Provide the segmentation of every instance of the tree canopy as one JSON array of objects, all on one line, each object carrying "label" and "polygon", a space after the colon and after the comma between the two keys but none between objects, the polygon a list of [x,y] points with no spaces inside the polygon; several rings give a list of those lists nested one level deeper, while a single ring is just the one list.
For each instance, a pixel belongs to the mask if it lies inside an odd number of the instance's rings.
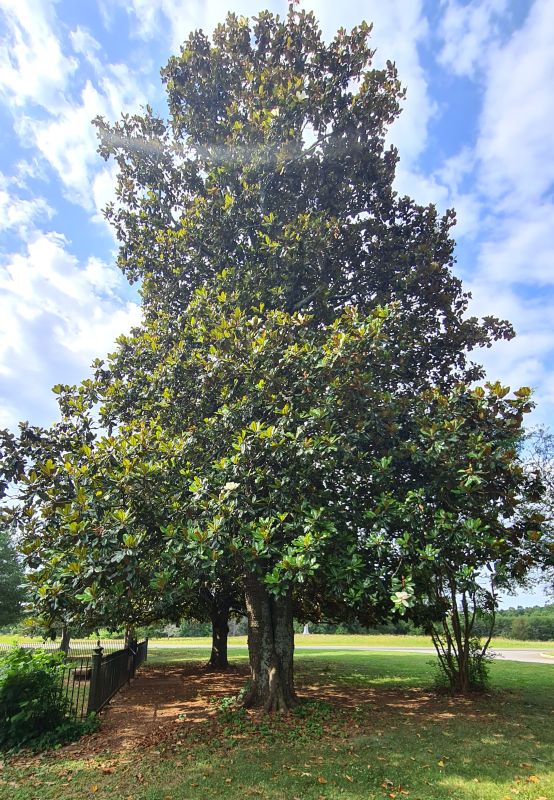
[{"label": "tree canopy", "polygon": [[[87,432],[89,443],[73,439],[58,450],[40,447],[40,460],[26,469],[21,516],[27,556],[39,608],[52,615],[58,603],[77,598],[90,618],[146,621],[191,609],[202,588],[240,586],[249,612],[253,685],[251,702],[279,708],[293,703],[292,662],[292,612],[295,607],[312,614],[356,615],[376,622],[409,609],[421,622],[441,622],[456,603],[456,594],[476,588],[480,568],[493,563],[499,576],[526,572],[533,560],[532,545],[539,537],[535,518],[516,513],[534,489],[517,460],[524,413],[530,409],[528,389],[508,398],[499,384],[473,389],[460,384],[446,395],[436,388],[412,397],[396,393],[393,369],[397,308],[376,308],[365,317],[350,305],[331,324],[314,326],[311,315],[255,307],[246,311],[237,306],[238,294],[225,290],[233,276],[224,273],[216,286],[198,288],[186,312],[176,319],[160,313],[142,329],[122,339],[113,360],[121,371],[116,378],[108,365],[98,366],[104,380],[57,388],[69,429]],[[268,669],[277,648],[279,669]],[[270,687],[269,675],[281,675]]]},{"label": "tree canopy", "polygon": [[179,314],[186,308],[196,288],[231,266],[241,308],[259,304],[288,311],[307,309],[319,320],[332,321],[345,305],[355,303],[362,314],[379,305],[398,302],[402,310],[395,363],[398,391],[403,384],[416,388],[453,378],[473,379],[483,374],[479,367],[467,363],[468,350],[514,332],[508,324],[488,317],[481,321],[467,315],[468,296],[452,272],[454,244],[449,232],[456,218],[451,210],[441,217],[433,205],[421,206],[394,191],[393,183],[398,153],[384,144],[387,128],[399,114],[403,92],[393,63],[381,70],[372,67],[371,26],[363,23],[349,33],[341,29],[329,44],[324,41],[314,15],[291,7],[284,20],[265,11],[252,21],[230,14],[211,39],[195,31],[162,71],[170,113],[166,121],[148,108],[143,115],[125,115],[115,124],[97,118],[101,156],[115,159],[118,166],[118,198],[106,211],[120,241],[119,265],[131,281],[140,280],[145,313]]},{"label": "tree canopy", "polygon": [[231,14],[210,38],[194,32],[161,73],[168,95],[169,119],[158,117],[151,108],[112,124],[97,118],[101,156],[118,164],[117,198],[106,211],[120,242],[118,264],[131,281],[140,281],[144,320],[79,387],[57,386],[63,422],[51,431],[5,438],[4,476],[21,484],[22,508],[16,512],[39,608],[47,615],[62,603],[95,619],[144,620],[180,612],[206,589],[243,594],[248,617],[252,684],[245,703],[285,710],[294,702],[292,612],[378,619],[407,612],[440,624],[490,561],[513,574],[529,565],[538,524],[518,510],[535,489],[518,463],[517,444],[530,403],[527,388],[510,397],[497,383],[482,389],[471,384],[484,375],[469,353],[513,332],[505,321],[467,317],[468,296],[453,273],[452,211],[444,215],[397,194],[392,186],[398,153],[385,145],[385,133],[398,114],[403,93],[393,64],[375,70],[367,23],[325,42],[313,15],[291,6],[284,20],[264,11],[252,23]]}]

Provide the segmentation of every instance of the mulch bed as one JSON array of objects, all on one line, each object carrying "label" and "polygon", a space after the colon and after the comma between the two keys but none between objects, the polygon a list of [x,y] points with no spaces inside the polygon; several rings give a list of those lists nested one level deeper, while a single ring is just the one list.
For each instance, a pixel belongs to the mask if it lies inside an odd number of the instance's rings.
[{"label": "mulch bed", "polygon": [[[132,685],[119,693],[101,714],[101,727],[99,731],[61,749],[58,753],[59,757],[90,757],[104,753],[123,754],[139,749],[154,749],[179,736],[181,730],[188,735],[196,729],[207,729],[202,723],[214,722],[218,711],[216,703],[218,698],[237,694],[247,680],[249,671],[247,666],[240,666],[223,673],[210,671],[196,663],[178,666],[155,666],[143,668]],[[472,713],[473,700],[441,696],[418,689],[382,689],[342,686],[334,684],[302,685],[299,692],[302,698],[324,701],[333,706],[338,713],[361,707],[370,708],[375,715],[388,714],[399,715],[407,721],[416,717],[439,722],[455,715],[463,704],[465,715]],[[260,712],[248,712],[253,716],[258,716]],[[482,717],[485,712],[482,707],[479,712]]]}]

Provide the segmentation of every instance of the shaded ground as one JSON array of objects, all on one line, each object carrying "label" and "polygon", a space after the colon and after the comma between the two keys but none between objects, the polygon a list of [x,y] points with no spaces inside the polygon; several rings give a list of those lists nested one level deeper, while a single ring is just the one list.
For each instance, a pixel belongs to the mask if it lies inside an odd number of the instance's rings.
[{"label": "shaded ground", "polygon": [[[101,714],[101,728],[98,732],[62,749],[59,756],[77,756],[85,758],[107,752],[114,754],[159,747],[168,739],[175,739],[180,729],[188,736],[199,725],[207,735],[209,729],[204,723],[214,721],[218,713],[217,700],[223,697],[236,695],[248,679],[248,667],[239,666],[225,673],[214,673],[195,663],[181,666],[159,666],[143,668],[134,683],[118,694]],[[417,689],[404,690],[347,686],[330,683],[303,684],[298,681],[299,696],[303,699],[328,703],[333,709],[333,715],[362,708],[376,715],[397,712],[408,718],[425,716],[429,722],[447,719],[463,709],[466,715],[472,715],[474,703],[472,699],[452,698]],[[246,714],[252,721],[261,716],[258,712],[250,711]],[[484,711],[481,707],[478,711],[483,717]]]},{"label": "shaded ground", "polygon": [[188,663],[179,650],[151,656],[165,659],[144,668],[131,688],[117,696],[102,716],[103,728],[96,734],[54,753],[0,760],[0,800],[80,800],[91,795],[98,800],[278,800],[389,800],[550,800],[554,800],[554,673],[553,667],[500,661],[492,665],[494,692],[471,699],[454,698],[429,691],[433,669],[425,656],[404,654],[322,653],[299,654],[296,673],[300,696],[312,702],[301,703],[293,714],[266,716],[215,703],[211,699],[237,694],[248,673],[245,661],[227,675],[205,672],[196,653]]},{"label": "shaded ground", "polygon": [[106,751],[116,753],[154,746],[169,737],[178,725],[185,724],[190,725],[205,721],[216,714],[215,700],[226,695],[236,694],[244,683],[248,672],[245,668],[233,669],[226,673],[214,673],[197,664],[191,664],[178,667],[166,666],[144,667],[130,686],[119,692],[101,714],[101,728],[97,733],[63,749],[63,755],[84,755]]}]

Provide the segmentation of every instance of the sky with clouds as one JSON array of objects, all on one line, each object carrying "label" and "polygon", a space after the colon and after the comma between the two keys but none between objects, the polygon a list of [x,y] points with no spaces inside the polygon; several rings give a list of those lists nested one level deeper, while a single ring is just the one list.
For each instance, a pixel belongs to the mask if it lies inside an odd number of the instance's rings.
[{"label": "sky with clouds", "polygon": [[[101,212],[113,193],[114,169],[97,155],[92,119],[99,114],[114,121],[122,111],[135,112],[148,102],[161,114],[166,107],[158,71],[193,28],[211,31],[229,10],[251,17],[264,6],[283,14],[287,3],[278,0],[86,0],[0,0],[0,427],[15,427],[22,418],[41,425],[53,422],[57,406],[49,388],[56,383],[74,383],[87,376],[91,360],[110,351],[117,336],[141,320],[137,295],[115,267],[116,244]],[[341,26],[350,27],[365,19],[374,23],[375,65],[394,60],[407,91],[403,114],[388,135],[401,154],[395,186],[421,202],[458,210],[456,271],[473,297],[471,312],[505,317],[514,324],[518,337],[481,353],[490,376],[512,386],[531,385],[536,393],[535,423],[554,424],[554,46],[554,3],[550,0],[413,0],[302,0],[303,7],[313,9],[328,38]]]}]

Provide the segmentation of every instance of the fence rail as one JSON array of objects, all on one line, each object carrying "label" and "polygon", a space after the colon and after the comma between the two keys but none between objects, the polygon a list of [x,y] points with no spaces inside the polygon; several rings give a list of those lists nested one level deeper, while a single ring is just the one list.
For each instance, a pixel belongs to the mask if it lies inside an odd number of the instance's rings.
[{"label": "fence rail", "polygon": [[78,720],[85,719],[89,712],[89,694],[92,660],[89,656],[65,662],[61,669],[60,692],[66,701],[67,715],[72,719]]},{"label": "fence rail", "polygon": [[148,643],[148,639],[147,639],[137,644],[135,659],[134,670],[138,669],[147,659]]},{"label": "fence rail", "polygon": [[[82,656],[70,655],[60,668],[60,697],[65,699],[68,717],[75,720],[85,719],[89,713],[100,711],[124,685],[134,679],[137,669],[147,660],[148,646],[148,639],[139,643],[131,641],[127,647],[106,653],[101,645],[96,646],[88,655]],[[60,647],[38,647],[34,645],[22,645],[29,649],[45,649],[51,651],[58,651]],[[12,649],[18,645],[10,645],[0,644],[0,652]],[[54,643],[44,643],[49,645]]]},{"label": "fence rail", "polygon": [[148,639],[141,642],[131,641],[126,648],[104,655],[101,645],[95,649],[91,659],[91,669],[87,713],[100,711],[123,686],[135,677],[136,671],[147,659]]}]

